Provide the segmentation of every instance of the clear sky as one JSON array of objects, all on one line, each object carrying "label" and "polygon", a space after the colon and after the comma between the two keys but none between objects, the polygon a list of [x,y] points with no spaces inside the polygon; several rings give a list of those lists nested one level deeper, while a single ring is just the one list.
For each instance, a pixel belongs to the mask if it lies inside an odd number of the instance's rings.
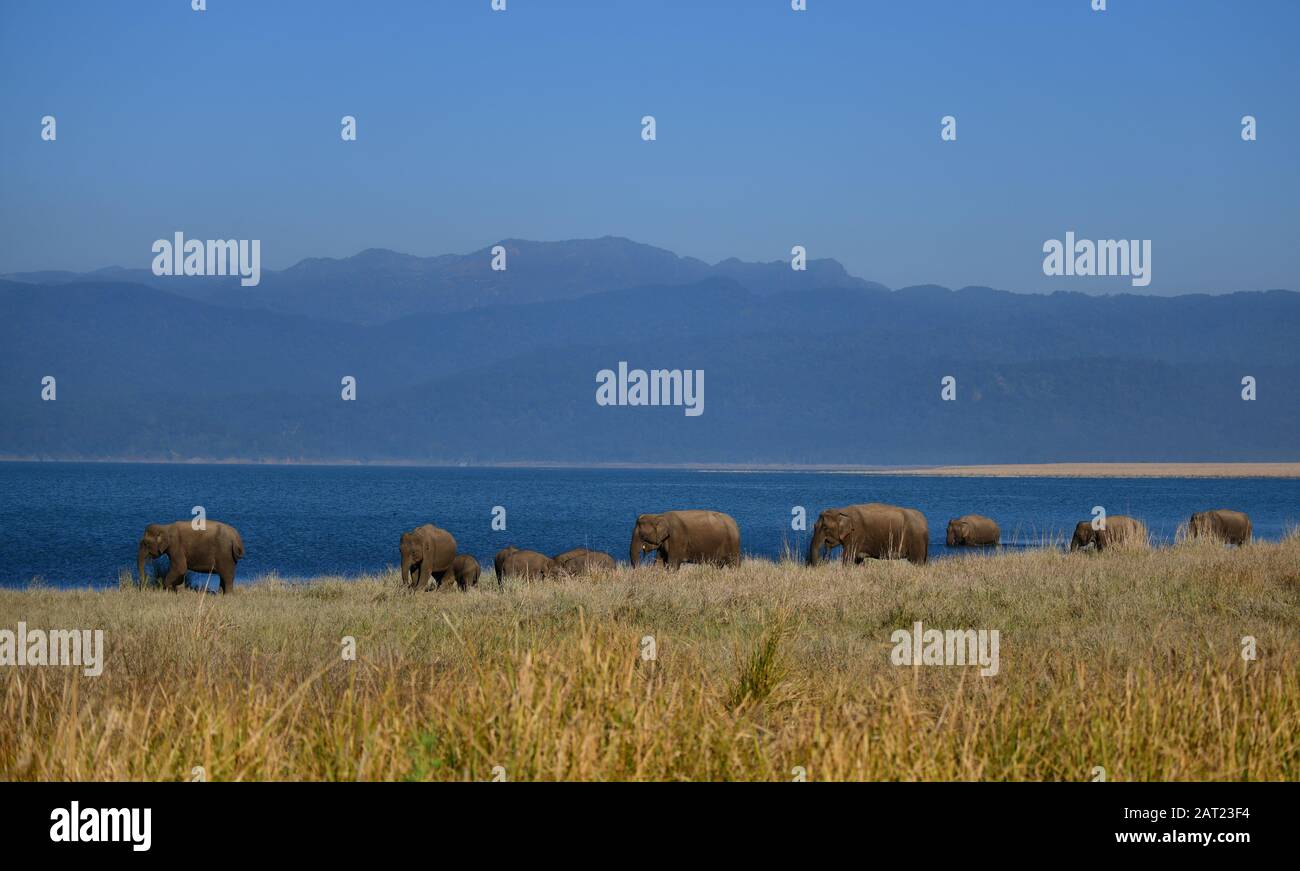
[{"label": "clear sky", "polygon": [[[264,267],[278,270],[308,256],[346,256],[374,246],[422,255],[471,251],[507,237],[549,240],[617,234],[707,260],[787,258],[794,243],[884,284],[982,284],[1014,290],[1138,291],[1124,278],[1047,278],[1042,271],[1042,243],[1073,229],[1080,237],[1152,239],[1152,293],[1300,287],[1300,51],[1300,2],[1290,0],[1109,0],[1107,12],[1092,12],[1089,0],[809,0],[807,12],[791,12],[789,0],[508,0],[507,12],[491,12],[490,1],[209,0],[207,12],[193,12],[188,0],[0,0],[0,271],[149,265],[151,242],[180,230],[194,238],[260,238]],[[1258,142],[1241,141],[1243,114],[1258,117]],[[340,117],[358,119],[358,142],[340,140]],[[957,117],[957,142],[939,140],[943,115]],[[657,118],[658,141],[641,141],[640,118]],[[57,142],[39,138],[43,115],[57,117]]]}]

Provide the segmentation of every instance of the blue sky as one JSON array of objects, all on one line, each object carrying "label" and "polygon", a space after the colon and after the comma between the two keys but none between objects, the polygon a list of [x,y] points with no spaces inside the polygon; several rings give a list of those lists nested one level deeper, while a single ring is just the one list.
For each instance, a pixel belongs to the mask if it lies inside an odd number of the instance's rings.
[{"label": "blue sky", "polygon": [[[372,2],[209,0],[206,13],[191,12],[188,0],[113,2],[3,0],[0,11],[0,271],[149,265],[151,242],[179,230],[195,238],[259,238],[265,268],[279,269],[307,256],[346,256],[371,246],[424,255],[474,250],[506,237],[553,239],[621,235],[707,260],[787,258],[794,243],[884,284],[983,284],[1023,291],[1135,292],[1126,278],[1048,278],[1042,274],[1042,242],[1073,230],[1081,237],[1153,240],[1153,294],[1300,287],[1300,129],[1300,4],[1290,0],[1109,0],[1107,12],[1092,12],[1088,0],[808,0],[808,12],[791,12],[788,0],[511,0],[505,13],[493,13],[487,0]],[[359,141],[341,142],[339,118],[357,116]],[[1240,140],[1241,115],[1258,117],[1259,141]],[[958,142],[940,142],[940,117],[957,117]],[[40,117],[57,116],[58,142],[40,140]],[[639,121],[656,115],[659,141],[642,142]]]}]

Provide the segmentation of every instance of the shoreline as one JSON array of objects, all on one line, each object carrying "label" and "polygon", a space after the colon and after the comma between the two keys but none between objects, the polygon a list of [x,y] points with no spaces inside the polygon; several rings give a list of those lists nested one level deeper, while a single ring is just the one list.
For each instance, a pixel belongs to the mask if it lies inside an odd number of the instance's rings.
[{"label": "shoreline", "polygon": [[197,458],[176,460],[149,458],[86,458],[64,459],[0,456],[0,463],[47,464],[245,466],[272,467],[354,467],[448,469],[600,470],[689,471],[724,473],[774,473],[793,472],[887,476],[946,477],[1066,477],[1089,478],[1255,478],[1300,479],[1300,462],[1078,462],[952,465],[762,464],[695,463],[600,463],[511,461],[480,463],[330,460],[301,461],[278,459],[230,459]]},{"label": "shoreline", "polygon": [[[939,567],[939,571],[955,569],[972,560],[991,560],[1033,558],[1037,554],[1052,554],[1073,558],[1063,531],[1058,537],[1046,533],[1040,540],[1022,539],[985,548],[973,547],[934,551],[925,565]],[[248,577],[237,577],[236,586],[240,590],[266,588],[303,590],[312,586],[329,583],[381,583],[397,587],[400,570],[398,565],[388,565],[380,568],[350,572],[321,572],[305,575],[288,574],[277,568],[268,568]],[[41,580],[11,581],[0,577],[0,604],[4,604],[5,597],[25,593],[57,593],[162,592],[161,588],[136,586],[134,575],[130,584],[123,584],[121,575],[117,580],[73,582]],[[819,568],[807,566],[801,557],[793,559],[765,554],[744,553],[741,568],[768,571],[815,571]],[[1148,547],[1124,552],[1150,555],[1165,552],[1180,552],[1189,545],[1184,539],[1157,536],[1153,534]],[[1285,530],[1277,538],[1254,537],[1250,546],[1276,547],[1285,545],[1299,533]],[[220,595],[216,580],[208,580],[206,591],[203,584],[187,581],[180,591]],[[636,570],[616,558],[616,569],[594,573],[622,577],[634,571],[664,572],[658,567]],[[484,560],[479,590],[493,591],[497,589],[492,565]],[[436,592],[460,592],[453,583],[445,582]],[[824,565],[839,565],[838,556],[827,558]],[[903,564],[906,560],[875,560],[870,562]],[[190,578],[203,578],[205,573],[191,571]],[[585,576],[581,573],[568,579]]]},{"label": "shoreline", "polygon": [[889,474],[940,477],[1066,477],[1089,478],[1276,478],[1283,479],[1300,478],[1300,463],[1293,462],[1203,463],[1102,463],[987,464],[983,465],[945,466],[904,469],[886,473],[869,471],[863,474]]}]

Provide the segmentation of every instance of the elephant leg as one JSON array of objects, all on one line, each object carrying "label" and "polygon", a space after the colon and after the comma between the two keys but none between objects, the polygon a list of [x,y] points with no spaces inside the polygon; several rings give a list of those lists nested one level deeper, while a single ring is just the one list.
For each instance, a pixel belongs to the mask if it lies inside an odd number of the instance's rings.
[{"label": "elephant leg", "polygon": [[435,588],[441,588],[444,578],[451,573],[451,569],[432,573]]},{"label": "elephant leg", "polygon": [[219,572],[221,593],[224,595],[233,593],[234,579],[235,573],[234,566],[224,568]]},{"label": "elephant leg", "polygon": [[421,567],[417,589],[422,590],[428,589],[429,583],[433,576],[432,566],[431,561],[427,560],[421,563]]},{"label": "elephant leg", "polygon": [[165,589],[172,592],[176,592],[185,579],[186,573],[185,571],[175,566],[171,566],[163,582]]},{"label": "elephant leg", "polygon": [[175,592],[179,586],[185,582],[188,569],[188,564],[184,556],[173,556],[169,553],[169,569],[163,581],[164,588]]}]

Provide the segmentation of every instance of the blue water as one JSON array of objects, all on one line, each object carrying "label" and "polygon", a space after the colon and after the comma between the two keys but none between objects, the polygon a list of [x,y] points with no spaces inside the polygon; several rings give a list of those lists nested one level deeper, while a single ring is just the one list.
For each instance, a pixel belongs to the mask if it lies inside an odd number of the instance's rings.
[{"label": "blue water", "polygon": [[[209,518],[229,522],[242,532],[247,554],[237,569],[241,581],[273,571],[290,578],[370,572],[397,565],[400,532],[430,521],[452,531],[462,549],[489,566],[496,551],[508,544],[554,553],[579,545],[602,549],[624,561],[636,513],[695,507],[727,511],[739,522],[744,553],[775,558],[786,545],[803,554],[810,533],[791,530],[792,507],[806,507],[809,530],[823,507],[876,500],[920,508],[930,521],[932,558],[945,556],[944,533],[949,518],[972,511],[996,518],[1009,545],[1038,546],[1045,540],[1067,540],[1078,520],[1088,519],[1093,505],[1146,520],[1155,540],[1168,542],[1193,510],[1226,506],[1248,512],[1258,538],[1276,539],[1300,522],[1300,481],[1273,479],[1139,479],[937,478],[793,472],[714,472],[679,470],[588,470],[39,463],[0,463],[0,586],[24,586],[37,576],[50,585],[115,586],[120,569],[133,566],[139,537],[146,523],[190,519],[192,506],[203,505]],[[491,530],[493,506],[506,508],[506,532]]]}]

